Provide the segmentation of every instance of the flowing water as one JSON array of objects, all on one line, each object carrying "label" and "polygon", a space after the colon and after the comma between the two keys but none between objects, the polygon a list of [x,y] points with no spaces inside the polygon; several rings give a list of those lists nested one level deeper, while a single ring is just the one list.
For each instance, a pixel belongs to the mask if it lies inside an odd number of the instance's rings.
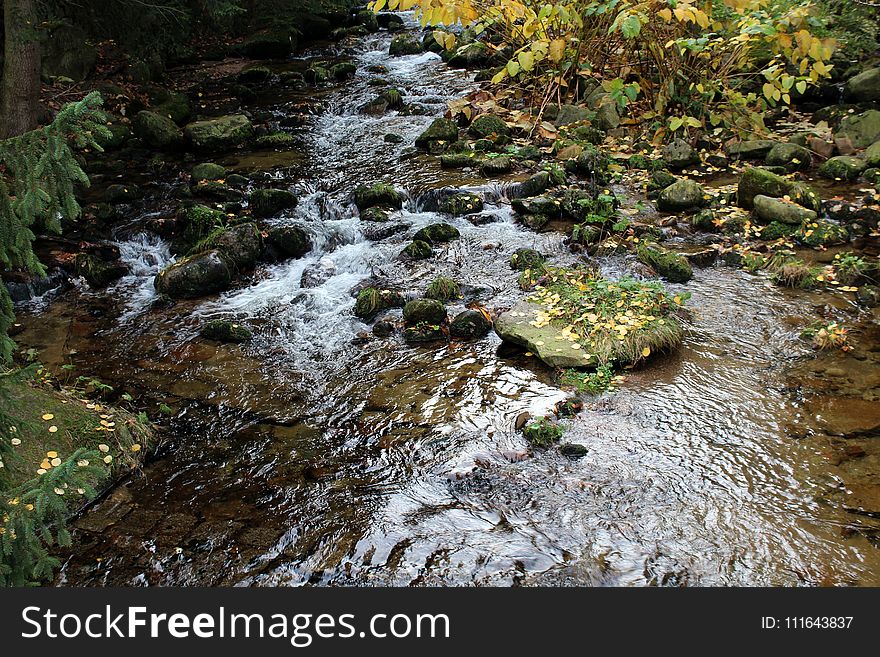
[{"label": "flowing water", "polygon": [[[356,79],[324,93],[298,133],[302,157],[276,177],[299,193],[299,206],[272,220],[304,227],[315,245],[306,257],[267,267],[222,296],[154,309],[153,277],[171,258],[166,243],[139,228],[142,216],[115,237],[132,273],[106,292],[79,290],[23,316],[22,344],[36,348],[49,366],[70,362],[123,390],[169,404],[178,412],[166,431],[171,443],[152,462],[77,520],[76,547],[66,558],[58,583],[76,585],[190,584],[195,585],[512,585],[517,584],[710,585],[880,584],[880,555],[867,534],[841,534],[853,517],[829,495],[842,487],[811,416],[785,372],[811,354],[798,332],[817,317],[815,307],[840,303],[822,295],[785,291],[758,277],[720,266],[699,269],[690,284],[670,287],[691,292],[694,311],[682,349],[627,375],[617,391],[585,401],[585,411],[567,422],[566,439],[589,447],[587,457],[571,461],[554,450],[529,455],[514,420],[522,413],[544,414],[568,395],[535,359],[505,348],[494,334],[477,341],[408,346],[398,337],[375,339],[353,314],[353,288],[369,279],[385,280],[416,295],[439,273],[461,282],[466,300],[449,306],[451,315],[473,300],[497,312],[522,298],[507,260],[516,248],[534,247],[561,265],[576,262],[558,233],[533,234],[515,223],[504,193],[511,181],[487,182],[440,170],[434,158],[409,154],[408,146],[449,100],[475,88],[467,73],[446,68],[434,53],[389,58],[389,36],[378,33],[333,50],[323,47],[303,56],[351,55],[359,66]],[[418,228],[445,218],[432,211],[432,190],[448,185],[476,189],[488,199],[482,222],[452,219],[462,236],[427,261],[404,263],[396,256]],[[380,179],[406,188],[409,198],[383,235],[359,219],[348,197],[355,185]],[[387,66],[382,76],[428,110],[425,115],[364,116],[356,108],[374,94],[369,66]],[[253,327],[256,338],[246,346],[211,344],[197,339],[198,329],[209,318],[230,318]],[[625,257],[602,261],[606,274],[617,275],[633,266]],[[292,103],[262,98],[262,106],[283,119]],[[389,131],[405,137],[401,145],[383,141]]]}]

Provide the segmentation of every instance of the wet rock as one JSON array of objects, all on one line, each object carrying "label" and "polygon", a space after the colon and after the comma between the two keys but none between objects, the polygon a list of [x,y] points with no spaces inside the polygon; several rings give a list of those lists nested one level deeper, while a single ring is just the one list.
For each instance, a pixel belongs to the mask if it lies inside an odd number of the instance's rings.
[{"label": "wet rock", "polygon": [[788,172],[801,171],[809,169],[812,163],[812,155],[808,149],[793,143],[776,143],[766,156],[765,163],[769,166],[783,166]]},{"label": "wet rock", "polygon": [[252,338],[252,334],[249,329],[239,324],[224,320],[212,320],[203,325],[200,330],[200,334],[203,338],[223,343],[233,343],[237,344],[246,342]]},{"label": "wet rock", "polygon": [[191,187],[192,193],[201,197],[208,198],[220,201],[226,201],[238,203],[242,200],[244,195],[241,191],[232,189],[231,187],[218,181],[203,181]]},{"label": "wet rock", "polygon": [[433,254],[433,252],[430,244],[425,241],[416,239],[401,251],[401,255],[414,260],[418,260],[430,258]]},{"label": "wet rock", "polygon": [[481,166],[481,172],[487,176],[497,175],[507,173],[511,171],[513,164],[511,158],[505,155],[504,156],[490,157],[485,160]]},{"label": "wet rock", "polygon": [[432,299],[417,299],[407,303],[403,309],[403,315],[404,321],[407,325],[412,326],[420,324],[439,325],[443,323],[447,317],[447,311],[445,306],[442,302]]},{"label": "wet rock", "polygon": [[426,130],[417,137],[415,144],[417,147],[426,149],[438,142],[447,143],[452,143],[458,140],[458,126],[452,120],[440,117],[434,120]]},{"label": "wet rock", "polygon": [[292,43],[289,34],[282,32],[275,32],[267,31],[252,36],[243,43],[241,47],[241,52],[246,56],[253,59],[281,59],[287,57],[292,51]]},{"label": "wet rock", "polygon": [[154,112],[143,110],[137,114],[132,124],[133,134],[150,147],[165,150],[171,150],[181,147],[183,143],[183,133],[174,121],[168,117]]},{"label": "wet rock", "polygon": [[378,116],[384,114],[389,108],[387,100],[381,96],[378,96],[358,107],[358,111],[363,114]]},{"label": "wet rock", "polygon": [[595,359],[582,349],[573,348],[573,343],[564,337],[559,329],[551,325],[536,327],[531,324],[545,308],[541,305],[530,301],[520,301],[509,311],[500,315],[495,322],[495,330],[501,339],[528,349],[550,367],[583,367],[595,365]]},{"label": "wet rock", "polygon": [[675,139],[661,149],[661,155],[669,168],[675,170],[680,170],[686,167],[700,162],[699,155],[691,145],[682,139]]},{"label": "wet rock", "polygon": [[[792,202],[766,196],[758,195],[753,200],[755,214],[763,221],[767,223],[778,222],[785,224],[798,226],[805,221],[813,221],[818,217],[817,213]],[[762,234],[766,238],[771,240],[775,238]]]},{"label": "wet rock", "polygon": [[380,95],[381,99],[385,101],[389,110],[399,110],[404,107],[403,94],[399,89],[394,88],[390,88],[382,91]]},{"label": "wet rock", "polygon": [[762,239],[771,241],[791,237],[797,230],[798,226],[784,223],[777,221],[772,221],[761,231],[760,238]]},{"label": "wet rock", "polygon": [[561,205],[559,200],[548,196],[535,196],[537,197],[513,199],[511,206],[519,215],[544,215],[548,217],[558,217],[561,213]]},{"label": "wet rock", "polygon": [[809,414],[814,417],[821,429],[828,434],[833,436],[854,437],[880,434],[880,405],[876,402],[854,397],[827,396],[811,400],[807,404],[806,409]]},{"label": "wet rock", "polygon": [[471,43],[459,46],[449,58],[448,63],[449,66],[459,68],[479,68],[485,66],[489,60],[489,51],[487,45],[479,41],[476,41]]},{"label": "wet rock", "polygon": [[678,211],[698,208],[704,204],[704,190],[701,185],[691,180],[683,179],[685,180],[679,180],[663,189],[658,196],[658,209],[665,211]]},{"label": "wet rock", "polygon": [[251,192],[248,199],[249,206],[251,210],[252,215],[256,217],[267,217],[272,216],[283,210],[295,207],[298,201],[295,194],[287,190],[275,189],[259,189]]},{"label": "wet rock", "polygon": [[468,192],[457,193],[446,196],[439,202],[439,212],[449,214],[455,216],[461,216],[481,212],[483,209],[483,198],[477,194]]},{"label": "wet rock", "polygon": [[216,231],[193,248],[195,252],[207,250],[216,250],[220,252],[226,262],[239,269],[252,268],[262,252],[262,236],[255,223],[245,223],[237,225],[225,230]]},{"label": "wet rock", "polygon": [[368,32],[377,32],[379,29],[379,25],[377,15],[371,10],[365,9],[357,12],[355,19],[358,24],[366,28]]},{"label": "wet rock", "polygon": [[238,114],[190,123],[185,127],[184,132],[187,138],[196,150],[215,152],[230,150],[239,146],[252,137],[254,132],[253,126],[248,118],[242,114]]},{"label": "wet rock", "polygon": [[856,293],[856,298],[860,305],[870,308],[874,308],[880,306],[880,286],[867,284],[869,285],[865,285],[859,286]]},{"label": "wet rock", "polygon": [[74,262],[76,273],[84,278],[94,288],[104,288],[129,273],[128,267],[120,261],[108,262],[88,253],[78,253]]},{"label": "wet rock", "polygon": [[283,257],[288,258],[300,258],[312,250],[312,244],[310,238],[304,230],[298,227],[286,225],[288,226],[276,226],[269,229],[267,233],[266,241],[271,246]]},{"label": "wet rock", "polygon": [[748,140],[733,144],[727,147],[726,151],[731,160],[751,160],[764,159],[776,144],[776,142],[769,140]]},{"label": "wet rock", "polygon": [[846,136],[855,148],[866,148],[880,139],[880,111],[874,110],[869,110],[860,114],[845,116],[841,121],[835,133],[835,137]]},{"label": "wet rock", "polygon": [[860,175],[867,167],[866,161],[860,158],[852,156],[837,156],[829,159],[819,168],[818,173],[823,177],[835,180],[850,181],[857,180]]},{"label": "wet rock", "polygon": [[203,181],[213,181],[225,179],[227,172],[226,168],[220,165],[208,162],[195,165],[192,169],[191,174],[191,179],[192,183],[196,184]]},{"label": "wet rock", "polygon": [[544,417],[538,417],[524,427],[523,432],[525,438],[533,447],[542,448],[548,448],[561,439],[563,432],[562,428],[551,421]]},{"label": "wet rock", "polygon": [[536,269],[542,267],[546,260],[544,256],[534,249],[524,248],[520,248],[511,256],[510,263],[512,269],[522,272],[528,269]]},{"label": "wet rock", "polygon": [[873,102],[880,101],[880,68],[871,68],[853,77],[847,82],[844,92],[844,98],[849,102],[857,103],[862,102]]},{"label": "wet rock", "polygon": [[154,281],[155,288],[160,293],[165,294],[172,298],[196,298],[222,291],[228,288],[232,280],[232,276],[229,266],[219,252],[215,250],[182,259],[159,272]]},{"label": "wet rock", "polygon": [[637,256],[640,262],[649,266],[661,276],[674,283],[684,283],[690,280],[693,275],[692,267],[685,257],[654,244],[648,243],[642,243],[637,250]]},{"label": "wet rock", "polygon": [[355,64],[349,61],[350,62],[340,62],[330,67],[329,72],[332,77],[338,80],[345,80],[354,76],[357,72],[357,68]]},{"label": "wet rock", "polygon": [[253,142],[254,148],[261,149],[266,149],[271,148],[275,149],[290,148],[296,143],[296,137],[292,134],[282,131],[277,131],[257,137]]},{"label": "wet rock", "polygon": [[398,209],[402,208],[404,198],[403,194],[399,192],[391,185],[384,183],[376,183],[371,186],[363,185],[356,187],[353,194],[355,203],[357,207],[360,211],[376,206],[383,206]]},{"label": "wet rock", "polygon": [[422,241],[431,244],[436,244],[448,242],[459,238],[461,233],[453,226],[447,223],[436,223],[427,226],[417,231],[413,238],[414,241]]},{"label": "wet rock", "polygon": [[125,203],[130,203],[142,198],[143,194],[141,190],[137,185],[129,184],[116,184],[108,186],[104,195],[105,201],[109,204],[113,205]]},{"label": "wet rock", "polygon": [[492,323],[480,311],[468,309],[455,316],[450,324],[450,334],[453,338],[466,339],[475,339],[488,334],[492,327]]},{"label": "wet rock", "polygon": [[403,333],[404,342],[412,343],[432,342],[446,339],[446,335],[441,326],[437,325],[421,323],[411,326],[405,326]]},{"label": "wet rock", "polygon": [[381,312],[390,308],[397,308],[405,306],[405,299],[400,293],[393,290],[369,287],[359,291],[354,310],[355,316],[367,321],[369,321]]},{"label": "wet rock", "polygon": [[389,55],[394,56],[402,56],[406,55],[419,54],[423,52],[422,43],[413,35],[405,33],[394,36],[391,41],[389,48]]},{"label": "wet rock", "polygon": [[510,134],[510,129],[503,120],[496,116],[488,114],[484,114],[476,118],[471,124],[468,129],[468,133],[473,137],[478,139],[483,138],[488,138],[494,136],[499,136],[508,137]]},{"label": "wet rock", "polygon": [[335,262],[330,258],[326,256],[320,259],[319,262],[306,268],[303,272],[300,281],[301,288],[308,289],[318,287],[334,276],[337,269]]},{"label": "wet rock", "polygon": [[404,25],[403,19],[397,14],[389,12],[381,12],[376,14],[377,22],[378,26],[383,29],[388,29],[395,25],[400,26]]},{"label": "wet rock", "polygon": [[398,134],[394,133],[387,133],[383,139],[386,143],[390,143],[397,144],[402,143],[405,141],[404,137]]},{"label": "wet rock", "polygon": [[482,166],[483,162],[483,158],[477,157],[476,153],[468,152],[466,153],[446,153],[442,155],[440,159],[441,168],[448,169],[458,169],[472,167]]},{"label": "wet rock", "polygon": [[331,79],[331,75],[330,71],[327,67],[317,64],[312,64],[303,74],[304,81],[310,84],[315,85],[325,82]]},{"label": "wet rock", "polygon": [[360,212],[360,219],[364,221],[381,222],[387,222],[394,210],[378,206],[374,206],[366,209]]},{"label": "wet rock", "polygon": [[570,459],[576,459],[584,457],[588,453],[588,449],[583,445],[572,443],[567,443],[559,447],[560,453]]},{"label": "wet rock", "polygon": [[753,209],[753,200],[755,196],[761,195],[779,198],[788,195],[792,201],[817,212],[820,208],[821,201],[816,193],[806,185],[789,180],[762,168],[754,167],[745,170],[740,179],[737,191],[737,204],[741,207],[748,209]]},{"label": "wet rock", "polygon": [[538,196],[551,187],[550,173],[544,170],[533,175],[525,181],[515,184],[508,192],[508,198],[513,199],[528,197]]},{"label": "wet rock", "polygon": [[389,337],[394,334],[397,328],[393,322],[387,321],[378,321],[373,326],[373,333],[376,337],[383,338]]}]

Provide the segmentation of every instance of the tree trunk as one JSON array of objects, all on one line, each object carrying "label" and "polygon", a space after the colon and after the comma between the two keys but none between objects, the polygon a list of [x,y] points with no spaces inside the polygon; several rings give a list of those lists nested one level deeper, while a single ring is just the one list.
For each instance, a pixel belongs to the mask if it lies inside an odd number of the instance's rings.
[{"label": "tree trunk", "polygon": [[3,0],[5,36],[5,55],[2,79],[0,79],[0,138],[15,136],[36,128],[38,123],[40,88],[40,49],[36,0]]}]

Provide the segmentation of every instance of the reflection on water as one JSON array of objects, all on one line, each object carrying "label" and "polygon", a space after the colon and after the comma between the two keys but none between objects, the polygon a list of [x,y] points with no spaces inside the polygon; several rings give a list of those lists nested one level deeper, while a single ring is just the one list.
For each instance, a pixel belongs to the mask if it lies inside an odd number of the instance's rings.
[{"label": "reflection on water", "polygon": [[[70,360],[116,385],[173,404],[179,412],[170,431],[175,448],[77,520],[78,547],[69,556],[58,581],[74,585],[525,584],[705,585],[880,584],[878,551],[864,538],[842,539],[840,528],[850,521],[841,507],[820,502],[834,486],[823,452],[793,429],[806,421],[784,378],[784,368],[808,354],[797,329],[815,318],[805,294],[782,291],[760,278],[725,268],[703,269],[687,286],[695,312],[682,349],[630,373],[618,391],[586,402],[584,413],[569,421],[565,439],[587,446],[588,456],[573,462],[552,451],[530,455],[514,424],[520,413],[544,414],[566,396],[548,371],[523,354],[505,354],[494,334],[476,342],[413,346],[363,335],[368,328],[351,315],[353,287],[372,277],[417,294],[438,274],[454,276],[471,299],[497,312],[522,296],[507,262],[516,248],[536,248],[562,265],[575,261],[556,233],[533,234],[515,224],[495,185],[481,188],[497,221],[477,226],[464,219],[451,220],[463,235],[425,262],[403,263],[396,255],[419,228],[442,219],[419,202],[420,191],[454,182],[431,161],[399,158],[432,116],[362,117],[355,108],[375,93],[366,67],[383,63],[385,79],[437,115],[447,100],[472,87],[466,74],[444,68],[433,54],[388,58],[386,34],[359,40],[355,81],[324,96],[325,107],[303,130],[309,179],[289,181],[302,197],[298,207],[277,219],[306,229],[315,247],[305,258],[263,268],[241,286],[217,298],[152,310],[152,276],[170,259],[164,242],[141,234],[119,245],[133,273],[105,294],[58,302],[29,319],[21,339],[51,365]],[[369,240],[346,198],[357,183],[385,179],[408,189],[410,201],[389,220],[403,227],[386,238]],[[256,339],[245,347],[211,345],[195,338],[203,320],[217,317],[235,318],[254,327]],[[626,271],[631,262],[619,257],[601,263],[611,276]],[[318,285],[303,286],[304,273],[322,269]],[[405,136],[403,146],[384,142],[387,131]]]}]

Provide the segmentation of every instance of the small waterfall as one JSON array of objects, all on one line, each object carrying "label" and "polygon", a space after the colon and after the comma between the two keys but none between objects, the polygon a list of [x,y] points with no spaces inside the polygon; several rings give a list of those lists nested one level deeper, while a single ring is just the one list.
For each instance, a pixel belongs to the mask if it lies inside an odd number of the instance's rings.
[{"label": "small waterfall", "polygon": [[156,296],[153,281],[158,272],[173,261],[173,257],[166,242],[154,234],[146,232],[138,232],[126,239],[116,242],[120,252],[120,258],[129,268],[130,273],[113,286],[113,291],[126,298],[125,309],[119,321],[136,316],[148,308]]}]

